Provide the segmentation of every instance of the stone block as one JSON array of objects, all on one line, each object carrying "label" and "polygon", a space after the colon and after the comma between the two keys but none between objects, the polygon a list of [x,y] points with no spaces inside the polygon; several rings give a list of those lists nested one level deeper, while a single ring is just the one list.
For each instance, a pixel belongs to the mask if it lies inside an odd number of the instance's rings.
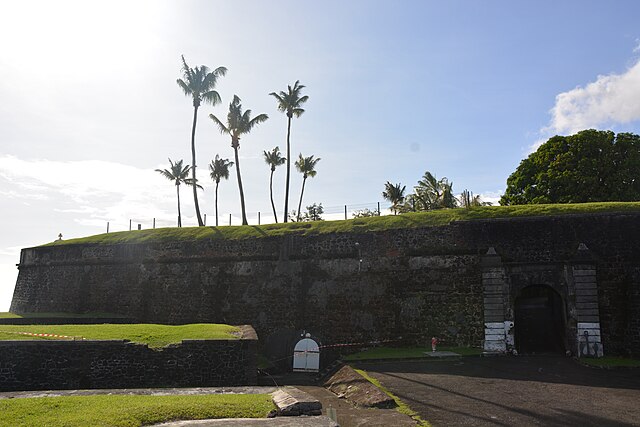
[{"label": "stone block", "polygon": [[278,414],[282,416],[318,415],[321,415],[322,409],[322,404],[312,396],[305,392],[293,387],[286,387],[275,391],[272,395],[272,399],[277,408]]}]

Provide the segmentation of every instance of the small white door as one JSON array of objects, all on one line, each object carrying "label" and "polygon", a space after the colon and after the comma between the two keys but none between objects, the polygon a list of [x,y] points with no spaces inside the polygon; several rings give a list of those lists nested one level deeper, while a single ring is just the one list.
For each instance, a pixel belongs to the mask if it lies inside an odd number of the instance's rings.
[{"label": "small white door", "polygon": [[320,353],[318,344],[310,338],[304,338],[297,343],[294,349],[293,366],[293,372],[319,372]]}]

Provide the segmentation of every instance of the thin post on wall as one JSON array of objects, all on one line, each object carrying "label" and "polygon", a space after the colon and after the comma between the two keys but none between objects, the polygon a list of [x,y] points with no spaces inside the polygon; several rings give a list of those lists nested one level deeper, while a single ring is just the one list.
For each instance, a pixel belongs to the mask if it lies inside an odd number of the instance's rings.
[{"label": "thin post on wall", "polygon": [[109,222],[107,222],[107,226],[106,233],[109,233]]},{"label": "thin post on wall", "polygon": [[258,212],[258,225],[262,224],[261,223],[261,215],[259,210]]},{"label": "thin post on wall", "polygon": [[157,219],[153,218],[153,229],[157,228],[156,227],[156,220]]},{"label": "thin post on wall", "polygon": [[344,208],[344,219],[347,220],[347,205],[345,205]]},{"label": "thin post on wall", "polygon": [[129,231],[133,230],[132,229],[132,221],[130,218],[129,225]]}]

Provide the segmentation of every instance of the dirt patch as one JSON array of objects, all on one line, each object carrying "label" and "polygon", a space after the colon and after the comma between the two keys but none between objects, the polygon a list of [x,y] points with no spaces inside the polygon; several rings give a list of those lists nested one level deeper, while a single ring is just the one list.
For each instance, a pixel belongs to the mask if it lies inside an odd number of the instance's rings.
[{"label": "dirt patch", "polygon": [[360,375],[348,365],[345,365],[326,380],[323,385],[324,386],[339,397],[344,398],[357,405],[365,407],[388,408],[396,407],[394,400]]}]

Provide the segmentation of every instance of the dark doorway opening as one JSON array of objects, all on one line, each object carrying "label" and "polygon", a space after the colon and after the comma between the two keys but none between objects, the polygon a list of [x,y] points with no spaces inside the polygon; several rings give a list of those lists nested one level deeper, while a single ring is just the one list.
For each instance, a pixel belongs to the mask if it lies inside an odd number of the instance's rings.
[{"label": "dark doorway opening", "polygon": [[550,287],[541,285],[525,287],[515,301],[515,342],[518,352],[522,354],[551,353],[565,353],[565,313],[562,297]]}]

